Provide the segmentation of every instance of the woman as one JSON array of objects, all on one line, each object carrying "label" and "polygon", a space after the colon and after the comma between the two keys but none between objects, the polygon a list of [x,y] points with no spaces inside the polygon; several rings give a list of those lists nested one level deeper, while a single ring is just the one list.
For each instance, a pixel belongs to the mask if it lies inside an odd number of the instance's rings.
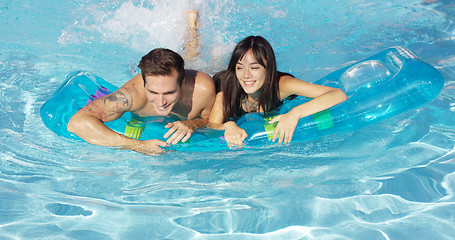
[{"label": "woman", "polygon": [[265,114],[281,105],[284,99],[296,95],[312,98],[313,99],[292,109],[288,113],[276,116],[269,123],[277,123],[272,139],[274,143],[278,136],[279,143],[286,143],[290,142],[299,119],[321,111],[331,107],[346,100],[346,95],[342,90],[325,86],[312,84],[295,78],[289,74],[278,72],[273,49],[267,40],[259,36],[249,36],[240,41],[235,48],[232,54],[228,69],[213,76],[219,90],[209,118],[210,127],[225,130],[225,139],[229,145],[241,146],[247,135],[245,131],[236,125],[234,121],[243,114],[253,112],[260,112]]}]

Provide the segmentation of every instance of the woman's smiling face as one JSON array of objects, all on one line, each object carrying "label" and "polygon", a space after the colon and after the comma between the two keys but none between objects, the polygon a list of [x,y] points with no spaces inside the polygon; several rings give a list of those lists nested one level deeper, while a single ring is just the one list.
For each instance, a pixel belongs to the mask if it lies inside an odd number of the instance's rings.
[{"label": "woman's smiling face", "polygon": [[247,94],[251,94],[258,93],[264,84],[266,77],[266,68],[259,63],[255,57],[251,49],[245,53],[245,55],[236,63],[236,76],[240,84],[244,90]]}]

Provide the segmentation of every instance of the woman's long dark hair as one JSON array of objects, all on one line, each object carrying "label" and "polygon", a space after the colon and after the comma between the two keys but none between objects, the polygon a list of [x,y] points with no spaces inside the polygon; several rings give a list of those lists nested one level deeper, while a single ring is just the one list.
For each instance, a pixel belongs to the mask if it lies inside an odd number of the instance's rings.
[{"label": "woman's long dark hair", "polygon": [[287,74],[278,72],[274,52],[271,46],[267,40],[260,36],[249,36],[240,41],[235,48],[233,52],[227,69],[218,73],[213,77],[217,86],[217,90],[221,90],[223,93],[223,103],[224,121],[235,120],[240,117],[242,108],[241,101],[247,97],[236,76],[236,65],[239,60],[243,58],[247,51],[252,50],[254,56],[260,65],[262,65],[266,70],[266,76],[265,81],[260,91],[260,95],[258,101],[258,107],[264,111],[264,114],[276,108],[281,102],[279,94],[279,81],[280,77]]}]

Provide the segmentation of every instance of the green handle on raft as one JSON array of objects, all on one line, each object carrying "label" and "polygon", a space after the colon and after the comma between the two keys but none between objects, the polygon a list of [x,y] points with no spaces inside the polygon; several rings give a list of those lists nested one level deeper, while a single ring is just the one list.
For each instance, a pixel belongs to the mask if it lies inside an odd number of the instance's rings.
[{"label": "green handle on raft", "polygon": [[[334,126],[333,119],[329,109],[327,109],[320,112],[313,114],[312,116],[317,126],[318,130],[321,130],[328,129]],[[265,117],[264,120],[264,128],[267,133],[268,140],[272,140],[273,134],[276,128],[278,122],[273,123],[269,123],[269,120],[270,121],[278,115],[273,115],[275,116]],[[277,137],[279,137],[279,133],[278,132]]]}]

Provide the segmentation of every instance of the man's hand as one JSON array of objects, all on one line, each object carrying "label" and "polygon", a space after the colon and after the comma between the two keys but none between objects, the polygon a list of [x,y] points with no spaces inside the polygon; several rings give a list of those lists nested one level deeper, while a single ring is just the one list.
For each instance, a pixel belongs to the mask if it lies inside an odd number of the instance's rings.
[{"label": "man's hand", "polygon": [[138,144],[131,146],[121,148],[118,150],[130,150],[143,154],[152,156],[156,156],[164,153],[166,151],[161,147],[166,147],[170,145],[167,143],[157,139],[151,139],[153,140],[139,141],[138,140]]},{"label": "man's hand", "polygon": [[180,141],[185,142],[190,138],[194,131],[194,125],[191,120],[185,120],[183,121],[179,121],[168,123],[165,127],[165,128],[169,128],[168,132],[162,137],[167,138],[166,143],[171,144],[176,144]]}]

